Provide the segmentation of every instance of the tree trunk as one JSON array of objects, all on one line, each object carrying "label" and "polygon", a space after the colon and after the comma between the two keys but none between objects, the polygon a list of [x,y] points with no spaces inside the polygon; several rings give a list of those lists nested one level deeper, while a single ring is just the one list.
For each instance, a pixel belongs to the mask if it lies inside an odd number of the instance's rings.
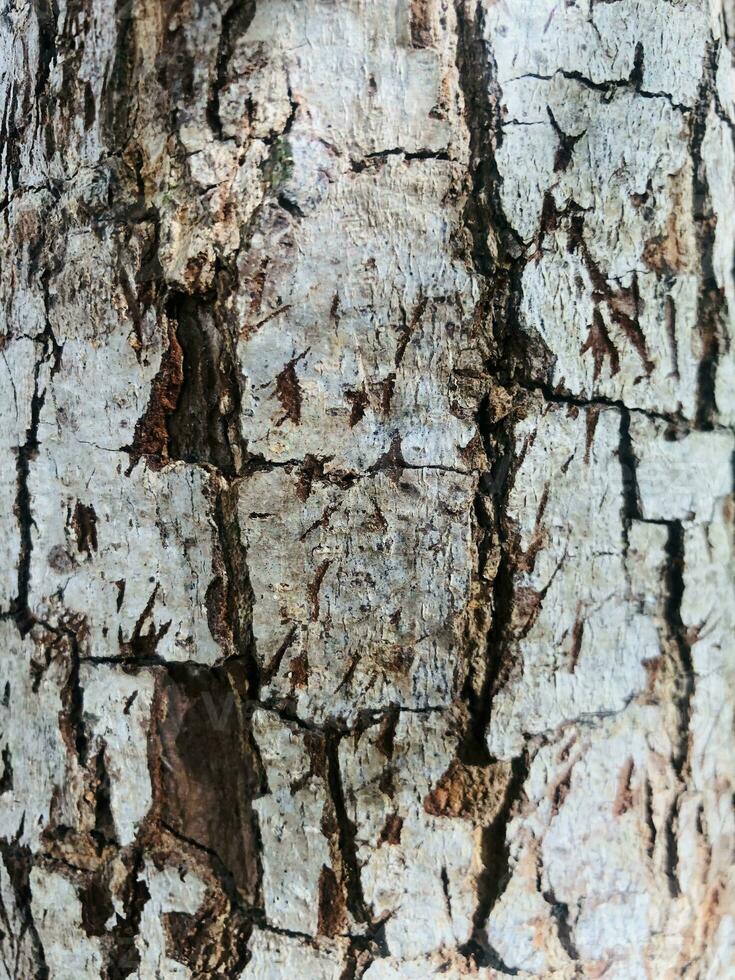
[{"label": "tree trunk", "polygon": [[0,976],[4,978],[391,978],[460,977],[723,978],[735,972],[732,496],[735,411],[734,9],[728,0],[7,0],[0,20],[2,509],[0,731]]}]

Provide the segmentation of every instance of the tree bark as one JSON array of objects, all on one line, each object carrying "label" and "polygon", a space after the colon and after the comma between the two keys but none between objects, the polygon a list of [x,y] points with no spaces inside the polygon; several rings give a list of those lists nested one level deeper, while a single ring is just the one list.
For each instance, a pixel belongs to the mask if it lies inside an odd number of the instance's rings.
[{"label": "tree bark", "polygon": [[718,0],[9,0],[0,18],[2,507],[0,733],[0,978],[392,978],[457,977],[722,978],[735,972],[733,678],[733,453],[735,449],[735,127],[732,3]]}]

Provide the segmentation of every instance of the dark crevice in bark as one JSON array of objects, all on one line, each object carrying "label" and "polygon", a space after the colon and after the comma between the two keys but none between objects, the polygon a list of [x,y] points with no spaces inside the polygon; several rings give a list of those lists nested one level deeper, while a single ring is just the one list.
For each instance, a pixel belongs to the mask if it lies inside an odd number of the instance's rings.
[{"label": "dark crevice in bark", "polygon": [[[348,725],[338,718],[330,717],[327,729],[329,732],[344,736],[362,732],[384,719],[403,712],[418,715],[446,712],[448,705],[439,705],[420,708],[404,708],[391,703],[379,708],[364,709],[358,712],[357,719],[352,725]],[[293,703],[286,698],[272,698],[263,700],[251,701],[251,705],[273,713],[287,723],[296,725],[306,732],[324,733],[326,727],[300,717],[296,712]]]},{"label": "dark crevice in bark", "polygon": [[667,523],[666,564],[664,571],[664,616],[666,632],[670,653],[674,659],[675,702],[678,716],[678,739],[672,757],[673,768],[679,782],[679,789],[668,813],[664,829],[666,845],[666,867],[671,897],[676,898],[681,892],[678,875],[679,852],[678,847],[678,825],[682,798],[687,786],[690,745],[690,725],[695,687],[695,677],[689,632],[682,620],[681,612],[685,586],[684,579],[685,556],[684,549],[684,529],[681,521],[671,521]]},{"label": "dark crevice in bark", "polygon": [[367,154],[361,159],[352,158],[350,162],[351,170],[356,173],[360,173],[371,167],[379,165],[391,156],[400,156],[406,161],[422,160],[449,161],[451,158],[448,152],[442,150],[438,151],[425,149],[421,149],[413,151],[407,151],[400,147],[394,147],[389,149],[375,151]]},{"label": "dark crevice in bark", "polygon": [[[463,220],[471,238],[471,262],[484,283],[478,316],[491,324],[496,332],[496,361],[510,364],[519,359],[519,351],[511,349],[518,339],[510,325],[517,327],[520,274],[522,270],[522,244],[507,223],[499,201],[500,179],[493,154],[500,139],[499,90],[495,80],[492,55],[483,39],[483,8],[478,3],[473,21],[464,2],[457,2],[458,32],[457,64],[470,137],[472,182]],[[490,542],[498,542],[501,550],[500,564],[493,583],[491,631],[488,637],[485,663],[469,670],[463,693],[469,709],[469,722],[460,752],[463,762],[486,766],[491,761],[485,742],[485,734],[490,716],[493,688],[504,654],[505,631],[512,611],[513,591],[513,574],[508,542],[502,514],[513,450],[512,417],[506,417],[498,426],[492,423],[488,395],[479,408],[477,422],[490,468],[478,487],[476,511],[484,540],[480,550]],[[500,255],[493,256],[488,244],[488,229],[496,230]],[[488,507],[483,498],[488,480],[494,501]],[[496,383],[492,364],[490,384]]]},{"label": "dark crevice in bark", "polygon": [[[495,162],[495,152],[502,139],[501,97],[492,53],[484,39],[484,6],[478,2],[472,15],[470,5],[459,0],[456,6],[458,22],[457,64],[470,138],[471,188],[465,209],[465,225],[471,239],[471,261],[484,286],[476,317],[492,327],[492,353],[488,363],[489,386],[503,385],[512,398],[511,409],[500,418],[494,417],[490,393],[479,407],[477,422],[488,462],[488,470],[479,480],[475,511],[480,538],[478,575],[482,576],[488,550],[494,548],[499,557],[491,588],[491,617],[484,662],[469,665],[462,694],[468,708],[469,721],[459,749],[459,758],[468,765],[489,766],[492,762],[485,739],[492,713],[493,699],[511,663],[514,648],[511,627],[514,603],[516,555],[513,530],[506,515],[508,497],[514,480],[514,429],[517,411],[525,397],[522,381],[545,372],[538,367],[548,362],[548,353],[524,330],[520,320],[521,278],[526,258],[523,243],[507,221],[500,200],[501,178]],[[461,951],[472,957],[478,966],[488,966],[511,976],[516,974],[490,945],[485,931],[488,919],[510,878],[508,825],[521,799],[529,765],[525,753],[513,760],[502,806],[482,834],[482,871],[479,877],[472,938]],[[490,250],[488,232],[494,232],[497,252]]]},{"label": "dark crevice in bark", "polygon": [[140,954],[134,940],[138,934],[143,909],[150,897],[146,882],[140,878],[144,867],[144,854],[142,848],[137,848],[121,858],[129,870],[122,890],[121,899],[124,914],[115,913],[116,920],[111,932],[111,942],[105,967],[105,980],[123,980],[136,972],[140,964]]},{"label": "dark crevice in bark", "polygon": [[679,804],[678,794],[666,816],[664,827],[665,853],[665,868],[669,892],[672,899],[678,898],[681,893],[678,874],[679,853],[677,831]]},{"label": "dark crevice in bark", "polygon": [[642,99],[664,99],[674,109],[685,114],[691,111],[688,106],[676,102],[670,93],[649,91],[642,88],[643,67],[644,53],[642,44],[638,43],[635,50],[634,63],[628,78],[620,79],[608,79],[596,82],[580,71],[559,68],[553,75],[547,75],[531,72],[525,73],[517,78],[531,78],[543,81],[552,81],[556,75],[560,75],[568,80],[576,82],[585,88],[599,93],[604,96],[604,101],[611,101],[618,90],[632,90]]},{"label": "dark crevice in bark", "polygon": [[2,774],[0,777],[0,794],[8,792],[12,790],[14,785],[12,755],[10,748],[6,745],[2,751]]},{"label": "dark crevice in bark", "polygon": [[653,788],[650,780],[646,777],[645,786],[645,797],[644,801],[645,811],[645,820],[649,838],[647,848],[647,855],[651,861],[654,856],[658,834],[654,818],[654,807]]},{"label": "dark crevice in bark", "polygon": [[38,40],[39,62],[36,77],[36,85],[35,96],[40,110],[40,102],[48,86],[51,64],[56,56],[56,28],[59,10],[56,0],[33,0],[33,6],[35,10],[38,27]]},{"label": "dark crevice in bark", "polygon": [[568,169],[571,162],[576,144],[582,139],[586,132],[586,130],[576,135],[572,135],[563,131],[559,125],[552,111],[551,107],[547,105],[547,115],[557,137],[559,144],[555,157],[554,164],[554,172],[562,172]]},{"label": "dark crevice in bark", "polygon": [[708,115],[717,91],[716,78],[719,45],[711,41],[704,60],[704,69],[692,121],[690,152],[692,161],[694,216],[701,267],[697,313],[702,345],[702,354],[698,370],[696,420],[700,429],[709,430],[713,428],[717,416],[716,391],[717,370],[723,342],[721,322],[725,304],[724,290],[717,285],[714,267],[716,220],[712,205],[705,165],[702,154]]},{"label": "dark crevice in bark", "polygon": [[549,906],[551,914],[555,922],[557,936],[562,947],[571,961],[576,963],[579,959],[579,954],[573,939],[571,924],[569,920],[569,905],[556,899],[553,889],[550,888],[541,895]]},{"label": "dark crevice in bark", "polygon": [[171,291],[166,302],[166,314],[174,328],[182,359],[181,380],[174,407],[166,419],[169,457],[194,464],[215,467],[224,477],[233,478],[239,467],[241,452],[238,435],[240,398],[233,338],[224,330],[226,301],[234,286],[231,271],[220,265],[216,274],[215,287],[206,294],[189,294],[179,291]]},{"label": "dark crevice in bark", "polygon": [[695,679],[690,639],[688,631],[682,620],[681,612],[685,586],[684,579],[685,556],[684,551],[684,529],[681,521],[670,521],[668,525],[668,535],[666,547],[667,564],[665,570],[664,592],[665,596],[664,612],[667,629],[672,642],[677,662],[678,693],[677,698],[680,722],[680,740],[673,758],[676,773],[681,778],[685,770],[689,749],[689,725],[691,714],[691,701],[694,693]]},{"label": "dark crevice in bark", "polygon": [[[680,414],[653,410],[627,404],[621,400],[598,395],[587,397],[573,394],[562,386],[553,387],[541,380],[535,379],[527,381],[515,377],[515,383],[529,392],[539,392],[549,403],[573,406],[581,408],[611,408],[619,411],[642,416],[651,420],[667,423],[683,433],[693,431],[698,427],[696,423]],[[732,431],[726,427],[715,424],[711,428],[723,431]],[[510,378],[501,374],[501,380],[510,384]]]},{"label": "dark crevice in bark", "polygon": [[22,950],[22,940],[28,934],[33,957],[35,961],[36,980],[49,980],[50,974],[41,940],[33,918],[31,902],[30,873],[32,865],[31,850],[19,843],[23,823],[17,837],[12,841],[0,840],[0,855],[8,875],[15,899],[16,907],[21,923],[21,933],[16,938],[17,943],[15,953],[15,975],[20,976],[20,958]]},{"label": "dark crevice in bark", "polygon": [[100,112],[102,136],[107,137],[107,145],[115,147],[126,146],[129,134],[129,115],[134,105],[134,101],[131,97],[131,83],[135,53],[136,30],[135,5],[128,0],[115,0],[115,25],[118,32],[114,49],[114,61],[102,92],[103,105]]},{"label": "dark crevice in bark", "polygon": [[502,958],[498,952],[483,939],[482,943],[472,939],[459,948],[459,952],[473,963],[473,971],[476,972],[477,968],[487,968],[491,969],[501,976],[519,976],[519,970],[508,965]]},{"label": "dark crevice in bark", "polygon": [[44,402],[45,392],[38,391],[38,365],[36,373],[36,383],[31,405],[31,420],[25,443],[16,450],[16,462],[17,484],[15,512],[19,527],[20,547],[17,572],[17,594],[11,609],[21,636],[25,636],[33,624],[34,618],[29,608],[29,597],[31,570],[33,516],[32,512],[29,485],[30,464],[38,449],[37,435],[40,412]]},{"label": "dark crevice in bark", "polygon": [[227,894],[231,896],[235,887],[250,906],[258,903],[261,876],[258,828],[252,802],[265,791],[265,779],[251,731],[249,711],[246,704],[247,678],[242,662],[230,661],[223,665],[209,668],[198,665],[169,664],[158,680],[150,760],[156,818],[172,832],[196,844],[215,858]]},{"label": "dark crevice in bark", "polygon": [[[481,672],[469,673],[463,689],[463,696],[469,708],[469,721],[458,752],[460,760],[469,765],[487,766],[494,762],[487,748],[486,734],[492,713],[492,702],[500,681],[508,667],[508,658],[513,655],[509,640],[509,630],[514,604],[514,569],[512,559],[506,550],[502,550],[492,586],[492,619],[487,641],[486,661]],[[495,529],[485,527],[485,534],[492,534]]]},{"label": "dark crevice in bark", "polygon": [[68,678],[60,693],[64,716],[64,725],[67,729],[82,770],[87,764],[88,740],[84,721],[83,700],[83,693],[79,680],[80,658],[77,637],[70,629],[66,629],[62,632],[67,637],[70,664]]},{"label": "dark crevice in bark", "polygon": [[626,409],[620,411],[620,434],[618,450],[618,456],[621,467],[622,477],[622,514],[624,534],[627,542],[631,521],[640,520],[642,516],[639,490],[637,479],[637,460],[633,449],[630,431],[630,414]]},{"label": "dark crevice in bark", "polygon": [[526,753],[511,761],[511,777],[506,787],[503,802],[494,819],[482,832],[482,854],[483,870],[478,881],[478,903],[474,914],[472,942],[491,959],[478,964],[493,966],[492,959],[498,955],[488,943],[485,927],[494,907],[503,894],[511,877],[510,858],[510,849],[507,837],[508,825],[524,795],[524,785],[528,775],[529,762]]},{"label": "dark crevice in bark", "polygon": [[[114,914],[114,908],[109,888],[109,883],[105,880],[103,864],[103,874],[98,868],[96,873],[90,874],[78,893],[81,909],[81,918],[82,926],[87,936],[104,936],[107,932],[106,924]],[[60,866],[75,870],[72,866],[60,861]]]},{"label": "dark crevice in bark", "polygon": [[362,888],[359,862],[357,856],[356,829],[347,812],[339,762],[339,745],[341,732],[328,732],[325,737],[326,769],[326,780],[337,824],[337,834],[343,866],[345,897],[348,909],[356,922],[372,923],[372,916],[366,904]]},{"label": "dark crevice in bark", "polygon": [[92,836],[99,842],[100,846],[117,842],[117,838],[112,811],[111,796],[111,783],[106,761],[106,745],[103,741],[98,750],[95,760],[95,781],[94,785],[95,797],[95,822]]},{"label": "dark crevice in bark", "polygon": [[252,613],[254,600],[247,562],[247,552],[242,542],[237,513],[237,492],[235,487],[226,487],[218,493],[214,508],[214,518],[218,531],[221,558],[224,568],[224,579],[214,579],[217,586],[215,595],[208,591],[207,606],[213,635],[217,636],[216,624],[222,620],[226,623],[233,649],[233,657],[241,660],[244,666],[247,682],[246,687],[248,700],[255,700],[259,697],[262,680],[261,673],[252,626]]},{"label": "dark crevice in bark", "polygon": [[255,15],[256,9],[256,0],[231,0],[230,4],[222,16],[216,62],[214,68],[215,75],[206,109],[207,120],[215,138],[223,139],[222,125],[219,113],[221,92],[227,82],[227,69],[238,40],[245,35]]},{"label": "dark crevice in bark", "polygon": [[169,445],[168,418],[175,410],[183,380],[183,355],[174,324],[167,319],[167,347],[163,353],[159,370],[152,383],[148,405],[144,414],[136,424],[132,444],[121,448],[131,456],[126,475],[130,474],[141,458],[145,458],[147,464],[153,468],[159,468],[169,461]]},{"label": "dark crevice in bark", "polygon": [[[24,444],[16,448],[16,492],[14,511],[19,527],[19,551],[17,563],[17,593],[11,604],[10,612],[22,638],[27,634],[35,622],[35,618],[29,607],[34,522],[31,495],[29,484],[31,463],[35,458],[39,448],[38,433],[41,413],[47,392],[41,385],[41,370],[48,363],[51,378],[60,368],[62,349],[57,343],[48,322],[38,341],[42,344],[42,353],[35,366],[34,381],[29,424]],[[46,312],[49,306],[47,278],[42,276]]]}]

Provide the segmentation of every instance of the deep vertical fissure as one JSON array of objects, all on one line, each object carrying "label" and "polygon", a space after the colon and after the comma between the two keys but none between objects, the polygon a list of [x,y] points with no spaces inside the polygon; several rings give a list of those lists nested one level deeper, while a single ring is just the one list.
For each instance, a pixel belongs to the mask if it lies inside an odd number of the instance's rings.
[{"label": "deep vertical fissure", "polygon": [[713,428],[717,412],[716,393],[717,373],[722,343],[722,317],[725,301],[724,289],[718,285],[714,265],[716,222],[703,153],[703,146],[707,130],[708,115],[717,91],[716,81],[719,45],[713,41],[707,47],[697,101],[692,114],[690,149],[692,164],[692,193],[701,272],[697,308],[697,317],[701,341],[701,353],[697,376],[696,407],[696,422],[699,428],[709,430]]},{"label": "deep vertical fissure", "polygon": [[[492,52],[484,36],[484,9],[478,2],[473,15],[461,0],[456,5],[458,25],[457,64],[470,140],[470,187],[464,217],[472,242],[470,261],[481,282],[481,299],[476,313],[491,332],[491,354],[486,367],[489,392],[478,409],[477,422],[488,463],[488,470],[480,477],[474,511],[480,535],[478,575],[491,547],[497,549],[499,557],[490,588],[491,621],[486,640],[484,662],[469,665],[462,695],[468,707],[468,724],[459,750],[462,761],[472,766],[488,766],[494,761],[489,754],[486,738],[494,696],[510,667],[513,651],[510,629],[514,603],[515,553],[514,535],[506,514],[508,497],[514,480],[514,430],[517,410],[525,395],[521,381],[529,373],[527,339],[520,323],[521,280],[525,261],[524,245],[505,217],[500,198],[501,179],[494,156],[502,138],[499,89]],[[466,950],[477,963],[514,974],[488,942],[484,929],[491,911],[503,893],[510,876],[507,828],[522,796],[529,763],[525,753],[512,760],[510,777],[501,807],[482,835],[483,870],[478,881],[478,895],[472,938]],[[493,414],[492,390],[500,386],[510,395],[511,409],[500,418]],[[493,254],[488,243],[489,232],[493,233],[498,251]]]}]

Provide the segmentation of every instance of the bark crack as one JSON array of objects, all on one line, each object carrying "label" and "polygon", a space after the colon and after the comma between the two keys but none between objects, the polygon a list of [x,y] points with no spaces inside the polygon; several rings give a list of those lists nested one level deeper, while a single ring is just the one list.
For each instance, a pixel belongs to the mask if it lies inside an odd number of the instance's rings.
[{"label": "bark crack", "polygon": [[[494,417],[489,393],[478,410],[477,423],[488,462],[488,471],[479,479],[475,506],[476,520],[480,536],[478,576],[482,575],[489,551],[494,548],[499,555],[489,594],[491,617],[482,661],[470,661],[462,694],[468,710],[468,723],[458,753],[465,764],[486,767],[494,762],[487,748],[486,733],[492,714],[493,700],[514,653],[510,626],[515,600],[515,541],[506,513],[508,496],[513,482],[515,417],[525,394],[516,377],[528,376],[528,363],[535,353],[519,321],[521,278],[526,255],[523,243],[509,224],[500,202],[501,179],[494,155],[502,139],[501,96],[492,52],[484,38],[484,8],[479,2],[471,13],[469,4],[459,0],[456,5],[458,28],[457,64],[470,140],[471,186],[465,209],[465,222],[471,241],[470,260],[483,285],[477,316],[492,325],[494,349],[487,367],[489,389],[501,384],[501,373],[510,377],[511,410],[498,419]],[[503,803],[492,822],[482,830],[482,871],[478,881],[472,938],[462,951],[481,966],[490,966],[511,976],[516,974],[492,947],[485,932],[488,919],[510,880],[508,826],[523,797],[523,788],[528,772],[528,758],[525,752],[512,761]],[[497,253],[489,249],[488,230],[496,232]]]},{"label": "bark crack", "polygon": [[[51,379],[60,366],[62,349],[57,343],[48,321],[41,337],[42,353],[35,365],[30,417],[25,442],[15,450],[16,458],[16,493],[14,511],[19,527],[19,552],[17,562],[17,594],[11,604],[10,612],[22,638],[28,633],[36,620],[29,606],[33,544],[33,529],[35,525],[29,484],[31,463],[35,458],[39,448],[38,429],[47,391],[41,381],[41,370],[49,364]],[[48,311],[48,298],[46,277],[42,277],[46,307]]]},{"label": "bark crack", "polygon": [[700,326],[702,353],[697,376],[696,419],[698,427],[704,430],[713,430],[717,416],[716,383],[719,360],[723,343],[721,322],[725,303],[724,289],[718,286],[714,268],[715,237],[717,220],[713,210],[705,163],[702,155],[709,111],[713,100],[712,93],[717,91],[716,77],[719,45],[711,41],[706,52],[703,73],[692,121],[690,152],[692,163],[693,198],[695,210],[694,216],[701,266],[701,272],[697,311],[697,319]]}]

